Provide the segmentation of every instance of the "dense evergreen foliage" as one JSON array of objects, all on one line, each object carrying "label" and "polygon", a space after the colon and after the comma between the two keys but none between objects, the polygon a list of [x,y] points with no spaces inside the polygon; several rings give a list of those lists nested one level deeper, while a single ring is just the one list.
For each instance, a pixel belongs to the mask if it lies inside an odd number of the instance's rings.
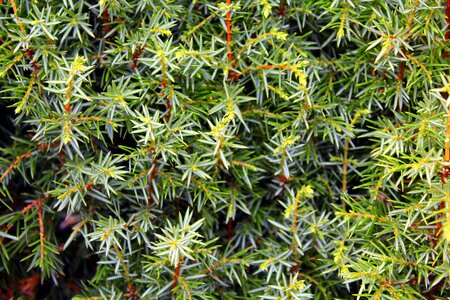
[{"label": "dense evergreen foliage", "polygon": [[74,1],[0,0],[0,103],[3,113],[0,124],[0,299],[70,299],[317,299],[447,299],[450,295],[449,281],[450,201],[450,114],[449,32],[450,2],[431,0],[221,0],[126,0]]}]

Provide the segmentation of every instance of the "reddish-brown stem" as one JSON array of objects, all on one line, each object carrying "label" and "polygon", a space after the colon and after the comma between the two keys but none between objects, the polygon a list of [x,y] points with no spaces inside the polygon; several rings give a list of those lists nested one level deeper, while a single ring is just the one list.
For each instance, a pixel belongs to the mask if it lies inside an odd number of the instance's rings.
[{"label": "reddish-brown stem", "polygon": [[[2,45],[6,43],[6,41],[5,40],[0,38],[0,43],[1,41]],[[12,45],[7,45],[8,49],[12,50],[14,49],[10,46]]]},{"label": "reddish-brown stem", "polygon": [[49,148],[47,147],[53,148],[59,146],[60,142],[58,141],[56,141],[50,144],[44,143],[45,144],[40,144],[37,149],[39,150],[43,150]]},{"label": "reddish-brown stem", "polygon": [[[59,141],[56,141],[50,144],[45,143],[38,146],[38,150],[44,150],[48,148],[53,148],[58,147],[60,143]],[[58,152],[59,158],[62,164],[64,164],[66,162],[64,157],[64,153],[65,154],[63,150],[62,150]]]},{"label": "reddish-brown stem", "polygon": [[278,16],[283,16],[285,15],[287,10],[285,4],[283,3],[281,3],[278,9],[278,13],[277,11]]},{"label": "reddish-brown stem", "polygon": [[[172,104],[169,97],[165,97],[165,102],[167,109],[166,121],[169,121],[171,117],[172,109]],[[165,79],[164,78],[161,82],[161,86],[163,90],[167,87],[167,83]],[[163,95],[163,92],[160,94]]]},{"label": "reddish-brown stem", "polygon": [[[449,27],[450,25],[450,0],[447,0],[446,3],[446,21],[447,27]],[[450,38],[450,32],[449,28],[447,28],[447,30],[445,34],[445,40],[446,40]],[[443,55],[444,58],[448,58],[450,55],[448,51],[446,50],[444,50]]]},{"label": "reddish-brown stem", "polygon": [[228,59],[232,66],[233,68],[234,66],[233,57],[231,45],[232,41],[231,21],[231,0],[226,0],[226,3],[229,7],[229,9],[226,14],[226,20],[227,40],[227,47]]},{"label": "reddish-brown stem", "polygon": [[138,61],[141,55],[144,48],[142,47],[138,47],[136,51],[132,53],[132,59],[131,68],[136,69],[138,64]]},{"label": "reddish-brown stem", "polygon": [[92,189],[94,185],[92,182],[90,182],[86,184],[85,188],[88,190],[92,190]]},{"label": "reddish-brown stem", "polygon": [[31,64],[33,68],[33,76],[37,76],[39,69],[37,62],[33,60],[34,58],[35,51],[29,48],[27,48],[25,52],[27,56],[27,57]]},{"label": "reddish-brown stem", "polygon": [[[399,64],[399,68],[397,78],[397,82],[400,83],[403,81],[404,76],[405,62],[403,61],[402,60]],[[407,51],[405,46],[403,46],[402,49],[403,54],[406,56],[407,56]]]},{"label": "reddish-brown stem", "polygon": [[18,24],[21,32],[24,33],[25,33],[25,30],[21,21],[17,15],[17,8],[14,0],[10,0],[12,8],[13,8],[14,16],[16,17],[17,21]]},{"label": "reddish-brown stem", "polygon": [[41,267],[43,264],[44,256],[45,236],[43,219],[42,204],[44,202],[40,201],[39,200],[38,213],[39,226],[40,246],[40,253]]},{"label": "reddish-brown stem", "polygon": [[[218,267],[223,265],[227,263],[243,264],[246,265],[247,263],[245,260],[237,258],[222,258],[222,259],[218,261],[204,271],[205,274],[209,275],[215,271]],[[215,278],[218,278],[217,275],[211,275]]]},{"label": "reddish-brown stem", "polygon": [[167,111],[166,120],[169,121],[171,117],[172,109],[172,105],[170,100],[167,96],[165,103],[167,108]]},{"label": "reddish-brown stem", "polygon": [[139,295],[137,295],[136,290],[136,289],[132,284],[128,284],[127,288],[128,292],[124,294],[125,297],[133,299],[140,299]]},{"label": "reddish-brown stem", "polygon": [[110,18],[108,9],[105,9],[102,14],[100,20],[100,22],[102,26],[103,34],[104,36],[108,34],[113,27],[112,25],[108,24],[106,24],[110,22]]},{"label": "reddish-brown stem", "polygon": [[21,212],[22,216],[24,214],[31,209],[37,206],[40,207],[42,207],[43,203],[45,200],[45,198],[40,198],[42,199],[35,200],[33,201],[28,205],[24,208],[23,208]]},{"label": "reddish-brown stem", "polygon": [[180,275],[182,264],[182,260],[180,259],[175,270],[175,272],[173,278],[172,286],[172,290],[176,288]]},{"label": "reddish-brown stem", "polygon": [[42,208],[43,204],[47,197],[46,195],[45,197],[37,200],[32,201],[32,202],[23,209],[22,208],[21,214],[23,215],[24,214],[31,209],[35,207],[37,207],[38,220],[39,224],[40,249],[40,260],[41,266],[43,265],[44,255],[45,249],[44,251],[45,243],[45,233],[44,229],[43,212]]},{"label": "reddish-brown stem", "polygon": [[113,243],[113,247],[119,259],[119,261],[123,269],[125,279],[127,284],[127,288],[128,292],[124,294],[126,295],[126,297],[134,299],[139,299],[139,297],[136,293],[136,289],[132,283],[132,279],[129,272],[129,269],[123,257],[123,254],[121,250],[117,245],[118,244]]},{"label": "reddish-brown stem", "polygon": [[382,284],[383,287],[385,287],[389,285],[391,286],[395,286],[397,284],[393,281],[387,282],[388,281],[383,281]]},{"label": "reddish-brown stem", "polygon": [[277,177],[277,178],[280,182],[283,185],[290,182],[291,180],[292,182],[292,178],[288,177],[287,177],[283,174],[279,174]]},{"label": "reddish-brown stem", "polygon": [[233,237],[233,220],[231,219],[229,219],[227,225],[227,233],[228,241],[231,241]]},{"label": "reddish-brown stem", "polygon": [[11,171],[18,166],[18,165],[24,158],[28,158],[31,154],[31,152],[27,152],[17,157],[16,159],[6,170],[0,177],[0,182],[2,182]]},{"label": "reddish-brown stem", "polygon": [[397,79],[398,82],[402,82],[403,80],[404,70],[405,66],[405,62],[403,61],[401,61],[399,65],[399,69]]},{"label": "reddish-brown stem", "polygon": [[[446,21],[447,25],[450,25],[450,0],[447,0],[446,7]],[[447,32],[448,35],[450,32],[448,31]]]},{"label": "reddish-brown stem", "polygon": [[447,24],[450,24],[450,0],[447,0],[446,9],[446,20]]},{"label": "reddish-brown stem", "polygon": [[[13,226],[13,224],[9,224],[5,229],[3,232],[3,233],[7,234],[9,231]],[[0,239],[0,244],[3,244],[4,237],[3,237],[1,238]]]},{"label": "reddish-brown stem", "polygon": [[29,297],[30,299],[34,299],[35,297],[37,288],[39,283],[41,279],[41,275],[38,273],[26,278],[19,280],[17,289],[18,291],[21,295]]},{"label": "reddish-brown stem", "polygon": [[[30,157],[32,154],[31,150],[17,157],[16,159],[6,170],[0,177],[0,182],[2,182],[11,171],[18,166],[23,159],[26,158]],[[55,142],[51,144],[42,144],[37,147],[38,150],[43,150],[47,148],[48,147],[55,147],[59,145],[59,142]]]}]

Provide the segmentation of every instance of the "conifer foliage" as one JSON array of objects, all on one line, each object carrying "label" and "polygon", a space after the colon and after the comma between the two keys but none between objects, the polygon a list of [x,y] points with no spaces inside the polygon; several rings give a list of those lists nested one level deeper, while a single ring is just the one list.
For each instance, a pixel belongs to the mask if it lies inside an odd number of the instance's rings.
[{"label": "conifer foliage", "polygon": [[449,47],[450,1],[426,0],[223,0],[96,0],[1,0],[0,5],[0,105],[4,114],[0,122],[0,298],[61,299],[319,299],[447,299],[450,295],[449,281],[450,203],[450,96]]}]

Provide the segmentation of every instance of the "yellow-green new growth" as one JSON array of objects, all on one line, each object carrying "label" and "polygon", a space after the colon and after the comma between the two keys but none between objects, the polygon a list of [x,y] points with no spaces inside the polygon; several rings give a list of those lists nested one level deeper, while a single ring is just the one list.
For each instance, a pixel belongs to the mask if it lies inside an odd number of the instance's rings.
[{"label": "yellow-green new growth", "polygon": [[72,76],[76,74],[80,74],[84,72],[88,69],[88,66],[86,66],[86,58],[83,56],[79,56],[77,55],[72,63],[70,75]]},{"label": "yellow-green new growth", "polygon": [[274,154],[278,154],[283,153],[291,146],[295,144],[296,141],[300,139],[300,136],[288,136],[283,138],[281,143],[280,146],[276,147],[274,150]]},{"label": "yellow-green new growth", "polygon": [[263,15],[265,18],[269,17],[270,14],[272,10],[272,5],[271,5],[269,0],[260,0],[259,3],[259,4],[263,6]]}]

